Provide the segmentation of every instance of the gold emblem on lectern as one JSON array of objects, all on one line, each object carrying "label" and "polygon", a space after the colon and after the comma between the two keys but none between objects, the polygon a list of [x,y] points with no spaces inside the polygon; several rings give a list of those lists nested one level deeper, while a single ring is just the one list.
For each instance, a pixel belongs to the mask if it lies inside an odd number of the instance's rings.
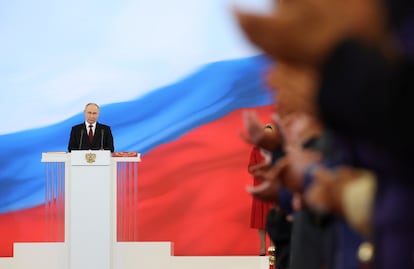
[{"label": "gold emblem on lectern", "polygon": [[95,162],[96,158],[96,154],[94,153],[87,153],[85,154],[85,158],[87,162],[87,163],[91,163]]}]

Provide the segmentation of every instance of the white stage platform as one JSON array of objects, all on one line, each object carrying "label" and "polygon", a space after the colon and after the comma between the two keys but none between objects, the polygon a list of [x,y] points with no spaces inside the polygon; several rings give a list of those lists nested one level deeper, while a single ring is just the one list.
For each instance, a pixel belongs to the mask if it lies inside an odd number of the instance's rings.
[{"label": "white stage platform", "polygon": [[[268,257],[262,256],[172,256],[173,248],[171,242],[119,242],[114,245],[113,251],[112,264],[111,268],[116,269],[162,269],[166,268],[171,269],[269,269],[269,264]],[[10,258],[0,258],[0,269],[69,269],[69,263],[68,246],[64,243],[15,243],[14,248],[14,257]],[[81,269],[91,269],[89,268],[78,268]]]}]

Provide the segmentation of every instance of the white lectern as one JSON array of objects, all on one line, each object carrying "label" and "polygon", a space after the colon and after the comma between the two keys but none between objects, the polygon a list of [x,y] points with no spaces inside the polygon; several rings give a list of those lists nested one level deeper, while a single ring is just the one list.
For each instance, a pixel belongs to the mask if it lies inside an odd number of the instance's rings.
[{"label": "white lectern", "polygon": [[67,249],[67,266],[61,268],[76,269],[111,269],[116,267],[114,263],[115,248],[117,241],[136,241],[138,194],[137,188],[138,180],[138,162],[141,162],[139,153],[117,153],[113,158],[110,151],[78,150],[70,153],[60,152],[42,153],[42,160],[45,164],[46,195],[45,199],[47,238],[52,242],[64,242]]},{"label": "white lectern", "polygon": [[111,269],[111,246],[114,241],[113,234],[113,210],[111,203],[115,197],[113,191],[116,187],[111,180],[111,151],[81,151],[71,151],[71,157],[70,178],[68,195],[70,220],[68,233],[69,237],[68,240],[70,245],[69,256],[70,269],[86,268],[93,269]]}]

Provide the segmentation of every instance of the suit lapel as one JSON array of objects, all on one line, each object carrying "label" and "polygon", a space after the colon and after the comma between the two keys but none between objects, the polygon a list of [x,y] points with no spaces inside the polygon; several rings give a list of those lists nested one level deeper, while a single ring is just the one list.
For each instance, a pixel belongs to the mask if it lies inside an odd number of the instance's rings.
[{"label": "suit lapel", "polygon": [[98,123],[96,123],[95,131],[94,134],[92,142],[92,145],[95,145],[97,140],[99,136],[98,134],[102,131],[99,131],[102,129],[100,124]]}]

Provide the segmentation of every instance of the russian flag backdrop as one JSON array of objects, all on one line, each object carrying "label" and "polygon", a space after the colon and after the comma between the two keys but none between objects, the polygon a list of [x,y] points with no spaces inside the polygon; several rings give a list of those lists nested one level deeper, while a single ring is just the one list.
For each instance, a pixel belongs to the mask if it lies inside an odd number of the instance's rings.
[{"label": "russian flag backdrop", "polygon": [[252,48],[242,39],[229,10],[221,1],[133,1],[104,2],[79,0],[68,3],[56,3],[52,1],[22,5],[12,2],[0,3],[0,32],[6,41],[0,44],[0,86],[2,123],[0,133],[0,256],[12,256],[12,242],[44,242],[44,209],[45,195],[44,166],[40,161],[42,152],[66,151],[71,126],[84,120],[82,110],[87,102],[96,102],[102,106],[99,121],[112,127],[116,151],[136,151],[142,154],[142,162],[139,166],[139,220],[137,228],[140,241],[173,241],[175,255],[256,255],[258,247],[257,232],[249,228],[250,198],[244,186],[252,183],[247,171],[250,148],[237,134],[243,129],[241,113],[244,109],[256,109],[263,121],[269,120],[274,98],[263,82],[263,78],[270,61]]}]

